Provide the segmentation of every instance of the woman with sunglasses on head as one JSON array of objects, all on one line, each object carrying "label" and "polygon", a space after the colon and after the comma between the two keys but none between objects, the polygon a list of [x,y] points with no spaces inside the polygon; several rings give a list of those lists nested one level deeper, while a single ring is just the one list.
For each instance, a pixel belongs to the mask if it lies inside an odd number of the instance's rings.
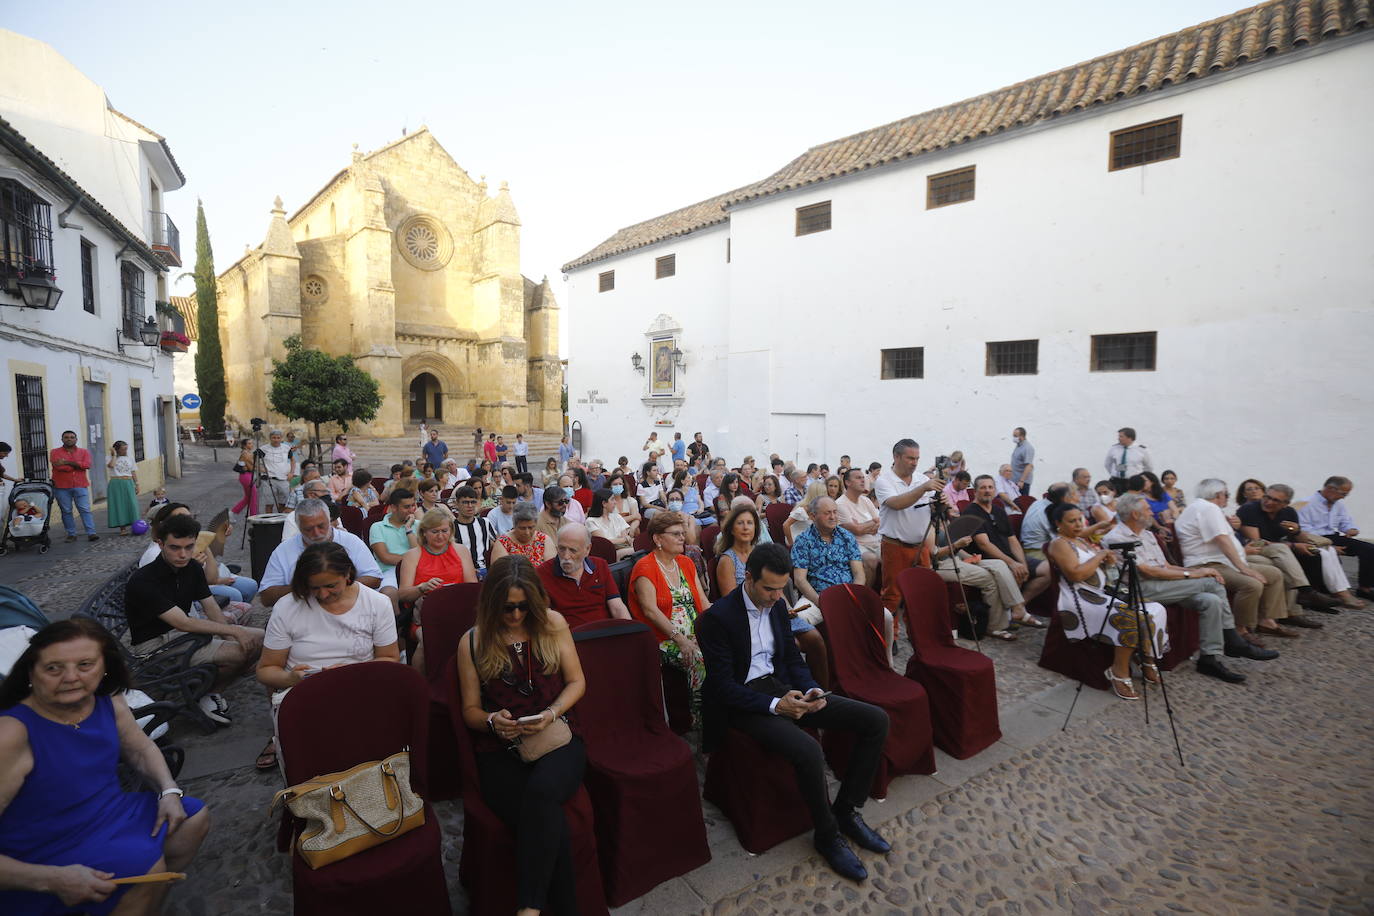
[{"label": "woman with sunglasses on head", "polygon": [[[543,912],[576,913],[578,909],[568,828],[562,806],[580,787],[585,767],[585,749],[567,712],[583,697],[585,681],[570,630],[562,615],[548,607],[548,598],[533,565],[522,556],[507,556],[492,562],[479,600],[476,626],[461,637],[457,657],[463,719],[471,732],[482,799],[511,830],[516,839],[517,912],[524,915]],[[571,740],[528,763],[515,753],[517,743],[538,735],[561,718],[572,731]]]},{"label": "woman with sunglasses on head", "polygon": [[454,541],[454,523],[447,509],[432,509],[425,513],[417,526],[419,546],[406,551],[397,569],[398,599],[402,603],[415,602],[412,641],[415,645],[413,665],[420,672],[425,672],[421,615],[423,600],[428,593],[446,585],[478,581],[472,556],[467,547]]},{"label": "woman with sunglasses on head", "polygon": [[647,529],[655,548],[633,566],[630,579],[629,610],[634,618],[649,625],[660,640],[661,662],[686,672],[691,690],[691,709],[693,728],[700,728],[701,689],[705,678],[704,663],[695,637],[695,621],[709,607],[704,598],[708,591],[698,574],[695,564],[684,554],[688,521],[680,512],[664,509],[650,516]]}]

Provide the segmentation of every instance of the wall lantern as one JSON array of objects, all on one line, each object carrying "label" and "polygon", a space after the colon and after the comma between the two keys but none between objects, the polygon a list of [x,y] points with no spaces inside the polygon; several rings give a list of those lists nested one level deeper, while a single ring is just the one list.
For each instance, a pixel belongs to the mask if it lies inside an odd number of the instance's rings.
[{"label": "wall lantern", "polygon": [[685,353],[679,348],[675,346],[671,353],[674,364],[679,370],[685,371]]},{"label": "wall lantern", "polygon": [[[133,346],[156,347],[160,345],[161,339],[161,331],[153,317],[149,316],[146,321],[138,326],[137,331],[138,344],[129,344],[126,346]],[[116,331],[117,348],[120,353],[125,353],[124,333],[121,329]]]},{"label": "wall lantern", "polygon": [[645,373],[645,369],[643,363],[643,357],[636,351],[631,357],[631,362],[633,369],[641,374]]},{"label": "wall lantern", "polygon": [[46,310],[54,310],[63,292],[47,275],[37,272],[20,277],[13,281],[15,288],[10,291],[18,294],[22,299],[25,307]]}]

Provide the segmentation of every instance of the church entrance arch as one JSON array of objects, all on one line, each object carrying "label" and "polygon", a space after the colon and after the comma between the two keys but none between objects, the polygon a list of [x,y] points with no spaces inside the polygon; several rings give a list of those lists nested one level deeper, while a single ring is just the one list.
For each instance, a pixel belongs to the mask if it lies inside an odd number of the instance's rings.
[{"label": "church entrance arch", "polygon": [[410,420],[417,423],[423,420],[434,420],[439,421],[443,420],[442,399],[442,389],[437,379],[429,373],[423,371],[411,380],[409,388]]}]

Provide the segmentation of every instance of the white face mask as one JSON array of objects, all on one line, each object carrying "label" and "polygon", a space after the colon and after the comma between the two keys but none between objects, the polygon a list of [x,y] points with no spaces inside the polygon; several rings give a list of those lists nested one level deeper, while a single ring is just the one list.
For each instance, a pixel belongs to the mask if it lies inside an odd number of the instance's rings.
[{"label": "white face mask", "polygon": [[670,511],[680,511],[683,509],[684,503],[681,501],[674,500],[676,501],[669,501],[667,505]]}]

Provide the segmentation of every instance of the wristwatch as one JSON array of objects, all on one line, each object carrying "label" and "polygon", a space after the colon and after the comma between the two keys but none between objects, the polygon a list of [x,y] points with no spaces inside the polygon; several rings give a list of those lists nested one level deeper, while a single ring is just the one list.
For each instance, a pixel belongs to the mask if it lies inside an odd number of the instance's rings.
[{"label": "wristwatch", "polygon": [[1191,579],[1191,570],[1184,570],[1183,574],[1183,578],[1187,579]]},{"label": "wristwatch", "polygon": [[174,786],[161,791],[159,799],[174,795],[180,798],[184,798],[184,791],[178,787]]}]

